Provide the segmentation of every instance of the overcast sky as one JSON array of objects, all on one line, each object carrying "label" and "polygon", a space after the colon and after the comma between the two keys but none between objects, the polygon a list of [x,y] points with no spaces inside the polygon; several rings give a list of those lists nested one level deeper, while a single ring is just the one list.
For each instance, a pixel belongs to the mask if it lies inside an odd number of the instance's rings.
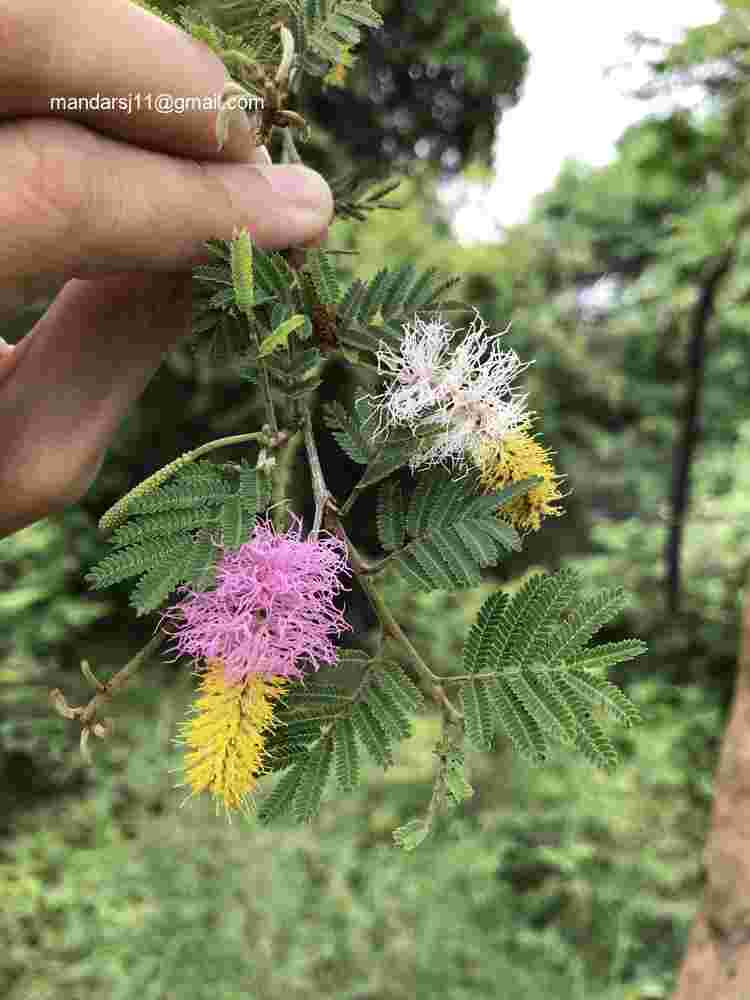
[{"label": "overcast sky", "polygon": [[[605,78],[606,68],[634,56],[625,39],[628,33],[636,30],[676,41],[685,27],[715,20],[721,11],[715,0],[572,0],[565,4],[552,0],[506,0],[515,31],[525,40],[531,58],[519,105],[504,114],[499,128],[495,150],[496,180],[485,198],[472,197],[470,204],[456,212],[455,229],[461,241],[491,237],[499,225],[508,225],[525,220],[532,197],[551,187],[563,160],[570,155],[598,166],[612,158],[616,141],[626,127],[647,113],[647,104],[622,95],[627,81],[623,76]],[[645,78],[635,68],[629,79],[636,84]]]}]

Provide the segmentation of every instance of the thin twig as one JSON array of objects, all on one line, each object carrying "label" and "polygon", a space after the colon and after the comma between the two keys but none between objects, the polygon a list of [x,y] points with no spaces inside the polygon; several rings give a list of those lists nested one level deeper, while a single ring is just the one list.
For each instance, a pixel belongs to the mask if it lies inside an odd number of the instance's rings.
[{"label": "thin twig", "polygon": [[384,636],[392,638],[403,647],[419,677],[421,683],[427,692],[454,721],[463,720],[463,715],[450,701],[440,683],[442,678],[432,672],[401,628],[381,595],[367,573],[363,572],[363,566],[368,565],[349,538],[337,514],[331,511],[330,519],[337,533],[347,545],[352,571],[368,598],[382,626]]},{"label": "thin twig", "polygon": [[272,517],[275,528],[279,532],[286,530],[287,522],[287,509],[284,502],[287,496],[295,455],[302,436],[299,430],[290,436],[288,434],[285,446],[279,457],[274,477],[271,507],[273,511]]},{"label": "thin twig", "polygon": [[100,710],[118,692],[124,687],[162,643],[166,637],[161,632],[152,638],[139,652],[108,681],[103,683],[96,678],[85,660],[80,667],[84,675],[97,692],[85,706],[70,707],[61,690],[57,688],[51,691],[49,696],[55,710],[65,718],[78,720],[81,727],[81,750],[85,757],[90,760],[88,748],[89,735],[93,734],[101,738],[108,734],[113,726],[111,720],[101,717]]},{"label": "thin twig", "polygon": [[282,163],[292,163],[290,164],[302,163],[302,160],[297,150],[290,127],[286,127],[282,131],[283,136]]},{"label": "thin twig", "polygon": [[[278,432],[279,429],[274,406],[269,376],[265,359],[261,357],[257,357],[258,369],[263,396],[267,422],[270,426],[272,432]],[[252,316],[248,315],[248,322],[258,348],[260,351],[261,339],[260,334],[256,322]]]},{"label": "thin twig", "polygon": [[323,520],[326,507],[333,502],[333,498],[326,485],[318,453],[313,431],[309,403],[303,403],[302,418],[304,438],[310,469],[311,480],[315,504],[315,510],[314,521],[311,536],[317,539]]}]

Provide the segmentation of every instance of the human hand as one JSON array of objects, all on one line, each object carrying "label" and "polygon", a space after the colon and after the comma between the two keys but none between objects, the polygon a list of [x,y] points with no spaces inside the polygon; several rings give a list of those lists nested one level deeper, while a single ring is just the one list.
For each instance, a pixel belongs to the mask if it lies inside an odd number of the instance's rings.
[{"label": "human hand", "polygon": [[300,165],[272,166],[266,149],[255,147],[253,130],[233,126],[226,147],[217,153],[214,111],[161,114],[142,105],[139,111],[50,112],[49,97],[153,95],[169,94],[180,98],[220,94],[227,74],[222,63],[206,46],[126,0],[84,0],[62,6],[51,0],[5,0],[0,15],[0,226],[5,244],[0,259],[0,309],[7,312],[62,287],[51,306],[26,337],[13,347],[0,343],[0,538],[79,500],[95,478],[108,443],[131,404],[140,395],[168,349],[190,329],[192,267],[205,259],[203,244],[209,238],[230,239],[235,227],[245,227],[262,248],[319,243],[333,214],[330,189],[318,174]]}]

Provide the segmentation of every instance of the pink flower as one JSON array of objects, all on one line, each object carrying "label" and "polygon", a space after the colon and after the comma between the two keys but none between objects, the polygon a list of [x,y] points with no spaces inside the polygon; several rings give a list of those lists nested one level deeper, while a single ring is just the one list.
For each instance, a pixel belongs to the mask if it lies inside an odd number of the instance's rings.
[{"label": "pink flower", "polygon": [[296,661],[305,656],[317,670],[320,661],[329,664],[336,662],[336,650],[329,636],[351,628],[334,604],[334,596],[344,589],[338,575],[348,573],[345,544],[334,536],[302,541],[302,521],[292,515],[293,524],[285,534],[276,534],[270,522],[257,524],[251,539],[234,551],[226,551],[217,568],[215,589],[199,593],[184,585],[179,589],[190,596],[165,611],[163,617],[177,622],[173,635],[178,654],[223,660],[226,679],[234,682],[253,674],[302,677],[303,671]]}]

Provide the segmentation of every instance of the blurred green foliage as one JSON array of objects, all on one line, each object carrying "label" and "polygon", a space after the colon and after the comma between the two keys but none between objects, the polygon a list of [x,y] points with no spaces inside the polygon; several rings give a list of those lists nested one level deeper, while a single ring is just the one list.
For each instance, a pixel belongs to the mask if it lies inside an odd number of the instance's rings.
[{"label": "blurred green foliage", "polygon": [[694,907],[704,823],[696,804],[710,789],[685,783],[687,745],[717,728],[717,709],[696,687],[667,692],[657,680],[639,684],[633,693],[649,719],[649,739],[630,736],[626,762],[613,779],[562,757],[542,770],[517,765],[502,751],[473,759],[474,797],[467,810],[411,855],[393,849],[390,831],[430,797],[431,748],[438,733],[437,722],[425,717],[389,772],[369,770],[367,783],[352,796],[330,799],[313,828],[262,828],[243,820],[229,825],[200,800],[177,810],[183,791],[173,789],[180,757],[172,736],[186,704],[189,678],[166,690],[158,668],[148,684],[122,699],[116,736],[96,749],[96,767],[82,796],[38,807],[20,818],[15,838],[0,847],[0,936],[6,943],[0,963],[0,989],[9,1000],[78,1000],[83,996],[195,1000],[371,997],[408,1000],[416,996],[493,999],[501,982],[504,997],[617,1000],[665,996]]},{"label": "blurred green foliage", "polygon": [[48,795],[77,781],[81,769],[70,753],[70,731],[65,721],[51,712],[46,692],[55,685],[66,683],[65,651],[71,651],[80,637],[111,610],[112,602],[85,592],[81,574],[100,547],[94,523],[82,510],[72,509],[59,516],[36,523],[0,541],[0,832],[7,827],[15,812],[41,795]]},{"label": "blurred green foliage", "polygon": [[111,602],[86,593],[80,582],[80,573],[99,550],[96,528],[85,512],[71,508],[58,518],[49,518],[0,540],[0,641],[4,653],[10,652],[11,642],[14,655],[41,658],[74,639],[76,634],[100,619],[110,610]]}]

